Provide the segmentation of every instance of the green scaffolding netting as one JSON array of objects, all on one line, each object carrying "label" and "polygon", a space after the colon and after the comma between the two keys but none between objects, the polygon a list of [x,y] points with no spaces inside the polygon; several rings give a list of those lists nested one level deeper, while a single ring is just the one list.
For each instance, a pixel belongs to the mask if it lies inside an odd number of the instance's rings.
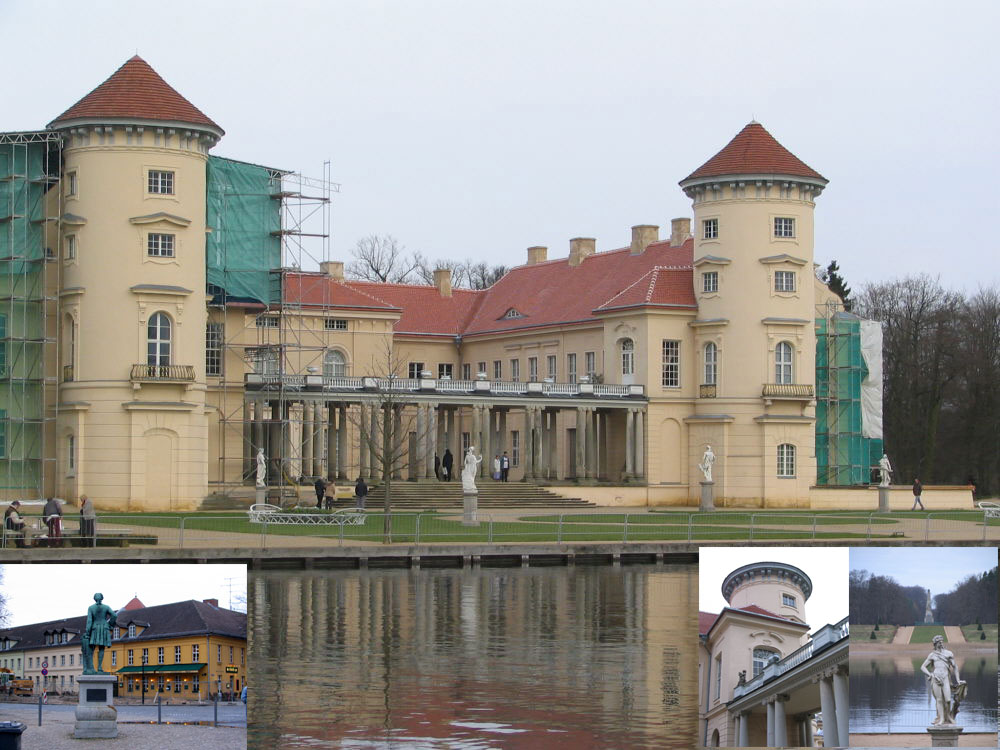
[{"label": "green scaffolding netting", "polygon": [[817,319],[816,376],[817,394],[816,432],[817,485],[857,485],[870,483],[871,466],[877,463],[882,451],[882,440],[863,437],[862,430],[861,384],[868,373],[861,350],[861,319],[848,313],[837,313],[830,319]]},{"label": "green scaffolding netting", "polygon": [[270,270],[281,266],[280,223],[280,201],[274,197],[280,190],[280,180],[273,171],[263,167],[210,155],[207,163],[206,218],[210,231],[207,236],[206,247],[207,282],[224,290],[226,297],[248,298],[264,302],[276,302],[270,283]]}]

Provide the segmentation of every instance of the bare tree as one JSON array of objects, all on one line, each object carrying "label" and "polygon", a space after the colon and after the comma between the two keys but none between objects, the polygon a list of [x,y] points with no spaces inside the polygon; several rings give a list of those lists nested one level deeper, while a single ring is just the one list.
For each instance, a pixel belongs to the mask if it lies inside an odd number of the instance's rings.
[{"label": "bare tree", "polygon": [[453,287],[460,288],[468,288],[468,261],[443,260],[433,261],[419,254],[415,254],[419,263],[416,275],[422,282],[429,285],[434,283],[434,272],[438,270],[451,270],[451,282]]},{"label": "bare tree", "polygon": [[3,580],[4,566],[0,564],[0,626],[6,625],[9,619],[10,613],[7,607],[7,599],[6,594],[2,586]]},{"label": "bare tree", "polygon": [[491,266],[485,262],[473,263],[467,261],[466,273],[469,281],[469,288],[480,290],[489,288],[507,273],[509,269],[503,265]]},{"label": "bare tree", "polygon": [[419,266],[420,255],[416,253],[407,253],[402,244],[391,235],[372,234],[359,240],[351,252],[354,259],[347,264],[346,271],[349,276],[359,279],[378,282],[408,283],[413,281]]}]

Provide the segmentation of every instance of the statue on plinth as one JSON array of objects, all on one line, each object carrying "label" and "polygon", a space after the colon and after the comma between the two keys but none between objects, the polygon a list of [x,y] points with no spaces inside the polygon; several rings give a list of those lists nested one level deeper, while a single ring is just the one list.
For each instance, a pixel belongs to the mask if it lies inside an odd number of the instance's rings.
[{"label": "statue on plinth", "polygon": [[[88,608],[86,624],[81,639],[81,645],[83,664],[83,674],[87,675],[100,674],[107,674],[103,671],[102,666],[105,648],[111,646],[111,628],[115,625],[117,617],[114,611],[108,606],[103,603],[103,597],[102,593],[95,593],[94,598],[95,603]],[[96,670],[94,669],[93,648],[98,648]]]},{"label": "statue on plinth", "polygon": [[256,458],[256,488],[264,488],[266,485],[266,466],[267,460],[263,450],[261,447],[258,451]]},{"label": "statue on plinth", "polygon": [[710,444],[706,444],[706,449],[703,455],[702,460],[698,467],[704,473],[704,482],[712,482],[712,472],[716,457]]},{"label": "statue on plinth", "polygon": [[880,487],[890,487],[892,468],[889,460],[887,454],[883,453],[883,455],[879,461],[880,481]]},{"label": "statue on plinth", "polygon": [[925,674],[930,692],[936,703],[936,716],[932,723],[932,726],[955,725],[960,703],[966,696],[967,682],[960,679],[956,662],[952,652],[944,648],[944,638],[938,635],[933,638],[933,650],[921,666],[921,671]]},{"label": "statue on plinth", "polygon": [[482,456],[477,457],[474,452],[475,450],[474,446],[470,446],[465,456],[462,472],[463,493],[468,494],[477,494],[478,490],[475,483],[475,478],[479,469],[479,465],[483,460]]}]

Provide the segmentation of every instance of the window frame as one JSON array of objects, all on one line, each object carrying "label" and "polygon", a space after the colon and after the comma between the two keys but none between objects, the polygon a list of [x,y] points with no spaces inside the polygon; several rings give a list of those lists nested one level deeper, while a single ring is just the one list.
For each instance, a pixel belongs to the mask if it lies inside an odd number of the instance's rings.
[{"label": "window frame", "polygon": [[333,330],[344,331],[348,330],[348,322],[346,319],[330,318],[324,318],[324,330]]},{"label": "window frame", "polygon": [[520,362],[519,358],[513,358],[509,360],[511,371],[510,376],[511,382],[520,382]]},{"label": "window frame", "polygon": [[578,378],[577,371],[577,353],[567,353],[567,377],[568,383],[573,384],[577,383]]},{"label": "window frame", "polygon": [[528,382],[536,382],[539,380],[538,371],[538,356],[530,356],[528,359]]},{"label": "window frame", "polygon": [[634,376],[635,372],[635,344],[633,339],[629,338],[622,339],[619,347],[621,356],[621,372],[622,376]]},{"label": "window frame", "polygon": [[[681,387],[681,373],[680,352],[681,344],[680,340],[666,339],[662,339],[662,356],[663,354],[661,384],[663,388],[670,388],[672,389]],[[672,348],[672,352],[667,351]]]},{"label": "window frame", "polygon": [[714,240],[719,238],[719,221],[717,217],[702,219],[702,240]]},{"label": "window frame", "polygon": [[502,360],[493,360],[493,379],[497,381],[502,380]]},{"label": "window frame", "polygon": [[[752,651],[752,660],[751,667],[752,679],[761,674],[774,656],[780,657],[780,653],[772,649],[764,647],[755,647]],[[758,663],[761,664],[758,670]],[[763,657],[766,652],[767,656]]]},{"label": "window frame", "polygon": [[798,609],[797,608],[796,597],[790,594],[782,592],[782,605]]},{"label": "window frame", "polygon": [[76,233],[69,233],[65,235],[64,261],[69,262],[76,261],[78,252],[78,242]]},{"label": "window frame", "polygon": [[280,327],[280,319],[278,315],[262,313],[255,317],[255,328],[271,328],[276,329]]},{"label": "window frame", "polygon": [[176,172],[172,170],[158,169],[149,169],[147,172],[147,195],[165,195],[176,196]]},{"label": "window frame", "polygon": [[472,374],[471,363],[462,363],[462,379],[467,381],[472,379]]},{"label": "window frame", "polygon": [[781,341],[775,346],[774,355],[774,384],[794,384],[794,347],[792,343],[788,341]]},{"label": "window frame", "polygon": [[176,234],[170,233],[161,233],[151,232],[147,234],[147,257],[159,259],[176,259]]},{"label": "window frame", "polygon": [[796,224],[795,217],[779,216],[775,216],[773,222],[773,236],[777,239],[795,239],[796,235]]},{"label": "window frame", "polygon": [[584,354],[584,367],[585,373],[588,377],[591,383],[593,383],[596,376],[596,352],[592,351],[586,351]]},{"label": "window frame", "polygon": [[438,363],[438,372],[437,379],[453,379],[454,375],[454,367],[453,363]]},{"label": "window frame", "polygon": [[[172,361],[172,343],[173,321],[165,311],[159,310],[150,315],[146,323],[146,363],[150,366],[169,366]],[[158,324],[153,321],[157,319],[161,320]],[[164,339],[164,330],[167,334]]]},{"label": "window frame", "polygon": [[511,452],[510,456],[511,460],[511,466],[516,468],[519,464],[520,454],[520,432],[517,430],[510,430],[511,444]]},{"label": "window frame", "polygon": [[546,359],[547,377],[551,378],[554,382],[557,378],[557,355],[547,355]]},{"label": "window frame", "polygon": [[797,290],[797,276],[796,271],[778,270],[774,272],[774,291],[777,293],[795,293]]},{"label": "window frame", "polygon": [[707,341],[703,348],[702,367],[702,385],[718,385],[718,345],[712,341]]},{"label": "window frame", "polygon": [[222,354],[224,341],[224,323],[211,321],[206,323],[206,353],[205,366],[206,376],[213,377],[221,377],[223,373],[223,366],[224,358]]},{"label": "window frame", "polygon": [[789,443],[782,443],[777,446],[776,454],[777,462],[777,478],[796,478],[796,445]]},{"label": "window frame", "polygon": [[425,368],[425,362],[420,362],[412,361],[408,363],[408,379],[420,379]]},{"label": "window frame", "polygon": [[714,294],[719,292],[719,271],[704,271],[702,275],[703,286],[702,291],[703,294]]}]

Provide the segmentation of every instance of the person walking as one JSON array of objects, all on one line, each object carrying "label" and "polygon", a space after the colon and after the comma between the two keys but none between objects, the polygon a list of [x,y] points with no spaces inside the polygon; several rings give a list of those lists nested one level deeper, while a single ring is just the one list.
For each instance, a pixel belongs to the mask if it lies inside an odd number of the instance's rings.
[{"label": "person walking", "polygon": [[441,460],[438,454],[435,451],[434,460],[434,473],[437,480],[440,481],[441,479]]},{"label": "person walking", "polygon": [[364,510],[367,496],[368,494],[368,487],[363,478],[359,476],[355,488],[356,506],[358,510]]},{"label": "person walking", "polygon": [[94,539],[96,531],[96,521],[97,519],[96,512],[92,503],[87,495],[81,495],[80,500],[81,528],[81,536],[88,539]]},{"label": "person walking", "polygon": [[317,509],[322,509],[327,486],[325,480],[321,476],[316,479],[314,487],[317,499]]},{"label": "person walking", "polygon": [[49,497],[43,509],[43,516],[48,529],[48,540],[49,546],[60,546],[62,534],[61,524],[62,520],[62,509],[59,501],[53,497]]},{"label": "person walking", "polygon": [[444,469],[444,481],[450,481],[452,478],[452,471],[454,459],[450,449],[446,448],[442,461],[442,466]]},{"label": "person walking", "polygon": [[914,497],[914,503],[911,510],[916,510],[918,504],[921,510],[926,510],[922,503],[921,497],[922,489],[922,485],[919,478],[915,478],[912,489]]},{"label": "person walking", "polygon": [[501,460],[499,454],[495,454],[493,462],[493,468],[492,479],[496,481],[500,480],[501,474]]},{"label": "person walking", "polygon": [[509,478],[510,460],[507,451],[504,452],[501,458],[501,482],[508,482]]}]

